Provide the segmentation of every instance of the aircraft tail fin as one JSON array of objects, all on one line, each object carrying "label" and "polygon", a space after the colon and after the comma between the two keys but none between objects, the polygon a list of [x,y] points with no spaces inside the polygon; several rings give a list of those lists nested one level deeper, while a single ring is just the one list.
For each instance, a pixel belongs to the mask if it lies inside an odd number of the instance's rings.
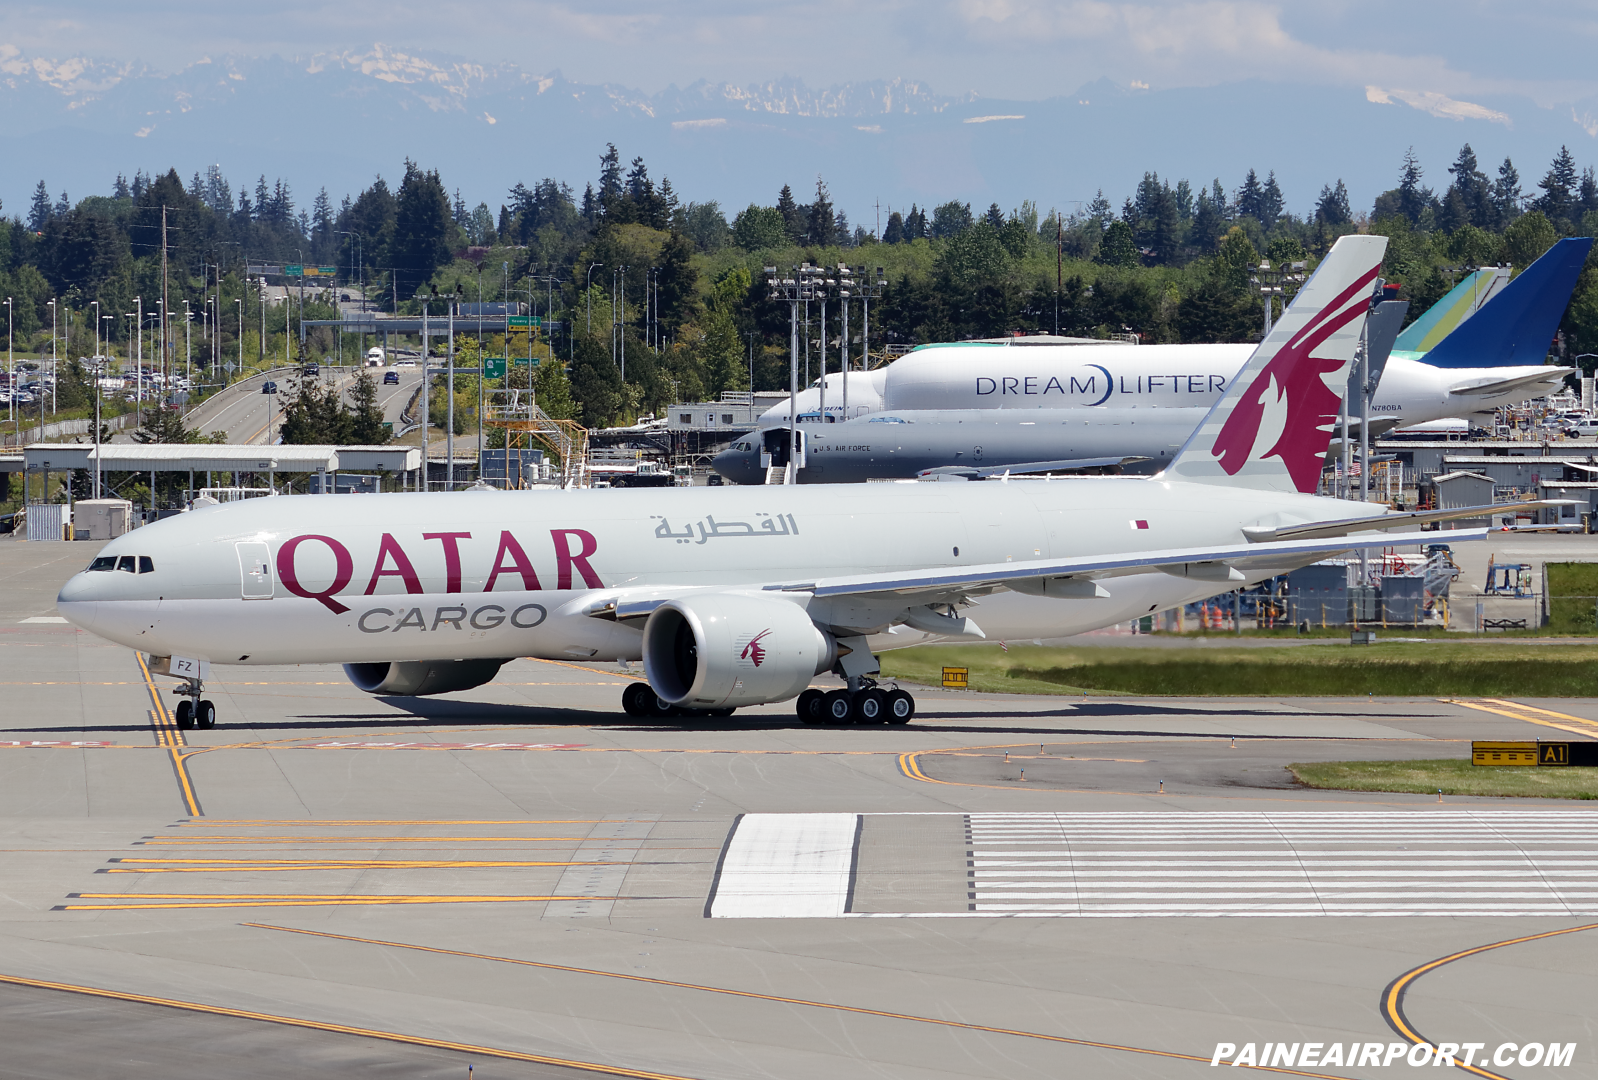
[{"label": "aircraft tail fin", "polygon": [[1279,491],[1314,492],[1320,479],[1321,466],[1339,410],[1387,242],[1386,237],[1351,235],[1340,238],[1279,320],[1165,471],[1166,478]]},{"label": "aircraft tail fin", "polygon": [[1400,351],[1424,353],[1432,349],[1502,290],[1509,277],[1507,268],[1494,267],[1481,269],[1470,273],[1451,290],[1398,335],[1392,347]]},{"label": "aircraft tail fin", "polygon": [[1541,365],[1544,361],[1594,240],[1589,237],[1561,239],[1470,318],[1424,355],[1423,361],[1432,367],[1453,368]]}]

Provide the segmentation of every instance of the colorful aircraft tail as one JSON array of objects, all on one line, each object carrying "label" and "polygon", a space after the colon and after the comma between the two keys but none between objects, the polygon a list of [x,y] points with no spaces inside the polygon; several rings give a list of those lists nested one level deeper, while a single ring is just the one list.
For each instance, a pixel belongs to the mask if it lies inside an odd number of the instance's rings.
[{"label": "colorful aircraft tail", "polygon": [[1392,348],[1400,351],[1422,353],[1432,349],[1500,292],[1507,283],[1510,275],[1508,268],[1496,267],[1477,270],[1469,274],[1444,296],[1399,334]]},{"label": "colorful aircraft tail", "polygon": [[1341,237],[1164,473],[1168,479],[1223,484],[1278,491],[1314,492],[1319,482],[1322,461],[1336,422],[1387,241],[1385,237],[1354,235]]},{"label": "colorful aircraft tail", "polygon": [[1544,362],[1594,239],[1569,237],[1558,242],[1459,327],[1424,355],[1423,362],[1433,367],[1457,368],[1540,365]]}]

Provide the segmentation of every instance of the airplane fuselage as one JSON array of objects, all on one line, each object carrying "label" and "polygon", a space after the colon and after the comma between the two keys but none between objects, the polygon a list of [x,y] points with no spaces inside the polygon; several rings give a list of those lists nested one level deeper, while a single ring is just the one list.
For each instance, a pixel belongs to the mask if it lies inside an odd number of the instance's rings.
[{"label": "airplane fuselage", "polygon": [[[1110,477],[983,484],[884,484],[834,488],[713,488],[276,497],[211,507],[161,521],[114,540],[99,555],[114,568],[80,572],[63,587],[57,605],[64,616],[101,636],[154,655],[177,655],[223,664],[338,663],[529,656],[553,659],[638,659],[639,626],[592,616],[607,599],[648,596],[650,589],[740,589],[803,605],[818,625],[872,636],[873,649],[915,644],[929,637],[892,626],[895,607],[761,590],[772,582],[807,582],[836,575],[964,566],[1240,541],[1240,527],[1369,516],[1374,507],[1307,496],[1148,479]],[[1107,596],[1062,600],[1002,591],[983,598],[971,612],[989,638],[1050,636],[1080,632],[1211,595],[1227,587],[1155,571],[1106,581]],[[113,567],[130,555],[132,572]]]}]

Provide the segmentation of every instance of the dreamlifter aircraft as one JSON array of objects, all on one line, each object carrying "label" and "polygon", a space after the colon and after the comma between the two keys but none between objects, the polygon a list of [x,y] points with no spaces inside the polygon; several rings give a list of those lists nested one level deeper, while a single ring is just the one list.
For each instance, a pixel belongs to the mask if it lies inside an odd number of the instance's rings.
[{"label": "dreamlifter aircraft", "polygon": [[[1144,473],[1158,471],[1179,450],[1255,349],[1247,344],[1061,346],[1048,339],[1019,338],[1001,342],[923,346],[881,370],[849,374],[847,412],[842,397],[844,375],[835,373],[826,382],[800,393],[794,410],[803,418],[827,416],[829,423],[800,422],[803,442],[798,483],[835,483],[915,476],[935,469],[969,475],[1043,471],[1125,463]],[[1593,240],[1564,239],[1505,287],[1506,272],[1489,270],[1470,275],[1403,333],[1385,362],[1371,406],[1372,432],[1462,415],[1480,423],[1497,408],[1551,392],[1575,369],[1542,364]],[[765,483],[764,461],[784,466],[789,407],[786,400],[761,415],[761,431],[742,438],[714,459],[717,471],[737,483]]]},{"label": "dreamlifter aircraft", "polygon": [[[216,709],[200,695],[210,664],[266,665],[341,662],[355,686],[378,695],[415,695],[464,690],[486,683],[514,656],[591,662],[642,659],[648,683],[628,686],[622,704],[633,715],[710,712],[795,698],[804,720],[908,721],[915,707],[909,694],[877,688],[874,650],[941,638],[1030,637],[1077,633],[1192,601],[1351,549],[1417,542],[1429,534],[1374,531],[1481,512],[1481,508],[1410,514],[1312,495],[1387,241],[1379,236],[1342,238],[1163,475],[955,485],[913,482],[837,488],[714,488],[300,496],[223,504],[170,518],[114,540],[59,593],[58,609],[79,627],[151,655],[155,671],[186,677],[177,721],[211,726]],[[827,670],[845,677],[847,688],[823,695],[808,684]],[[1450,532],[1451,542],[1485,534]]]}]

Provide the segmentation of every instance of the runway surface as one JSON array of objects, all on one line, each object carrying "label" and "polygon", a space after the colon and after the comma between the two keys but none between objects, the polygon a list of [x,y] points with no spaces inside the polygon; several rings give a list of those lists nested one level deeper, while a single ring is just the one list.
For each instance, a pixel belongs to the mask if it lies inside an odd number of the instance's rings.
[{"label": "runway surface", "polygon": [[[1569,1076],[1598,1076],[1590,1002],[1598,999],[1598,822],[1592,804],[1309,791],[1294,785],[1285,761],[1463,757],[1471,739],[1598,736],[1598,701],[1039,699],[920,690],[917,720],[903,728],[808,728],[776,705],[713,720],[647,724],[622,715],[618,697],[638,671],[518,660],[479,691],[425,700],[367,697],[332,667],[219,668],[207,691],[221,714],[216,730],[177,730],[169,688],[131,653],[60,622],[52,603],[58,584],[92,557],[91,545],[0,543],[0,1070],[6,1077],[395,1076],[655,1076],[692,1078],[1198,1076],[1220,1043],[1575,1042]],[[1392,1068],[1320,1065],[1276,1071],[1309,1076],[1378,1077]],[[1518,1064],[1472,1075],[1529,1076]]]}]

